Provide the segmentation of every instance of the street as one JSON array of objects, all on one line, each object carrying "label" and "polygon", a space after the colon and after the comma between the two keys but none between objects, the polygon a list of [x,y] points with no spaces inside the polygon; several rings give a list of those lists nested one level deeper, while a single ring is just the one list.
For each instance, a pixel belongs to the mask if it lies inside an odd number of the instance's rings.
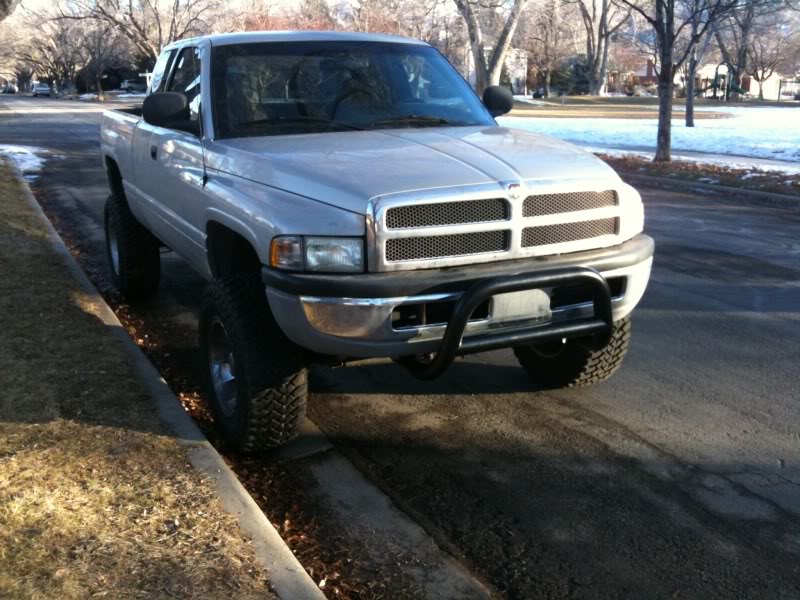
[{"label": "street", "polygon": [[[642,304],[633,315],[633,343],[623,368],[609,381],[592,388],[535,391],[509,350],[468,357],[435,382],[419,382],[403,369],[390,363],[313,370],[308,415],[339,451],[439,545],[499,597],[520,598],[800,598],[800,218],[800,207],[788,208],[700,191],[690,193],[643,187],[647,232],[657,240],[653,276]],[[104,294],[103,204],[109,192],[99,153],[99,105],[44,98],[4,96],[0,100],[0,144],[44,148],[46,164],[30,185],[61,235],[82,254],[92,279]],[[162,255],[162,284],[158,300],[137,313],[142,320],[174,333],[161,351],[197,372],[196,313],[204,282],[171,253]],[[336,531],[337,544],[354,544],[352,555],[375,554],[380,550],[358,539],[362,530],[350,523],[351,531]],[[312,510],[324,516],[326,507],[315,503]],[[414,567],[407,566],[396,577],[403,579]]]}]

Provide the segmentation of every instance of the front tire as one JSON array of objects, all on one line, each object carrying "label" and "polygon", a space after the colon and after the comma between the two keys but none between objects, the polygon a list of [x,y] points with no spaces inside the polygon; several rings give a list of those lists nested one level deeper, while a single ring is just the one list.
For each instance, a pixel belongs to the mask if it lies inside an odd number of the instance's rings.
[{"label": "front tire", "polygon": [[227,443],[237,451],[250,452],[282,446],[296,436],[305,416],[307,393],[307,372],[303,352],[285,336],[271,315],[263,287],[257,274],[241,273],[214,280],[204,295],[200,316],[200,345],[206,359],[207,385],[209,402],[218,430]]},{"label": "front tire", "polygon": [[514,352],[520,364],[534,383],[552,388],[574,387],[591,385],[606,380],[620,368],[628,349],[631,333],[630,316],[615,322],[611,340],[607,346],[600,350],[593,350],[582,340],[572,340],[543,344],[528,344],[514,348]]},{"label": "front tire", "polygon": [[124,197],[112,193],[107,200],[104,215],[106,251],[114,285],[128,300],[142,300],[151,296],[156,292],[160,278],[160,242],[142,225],[134,217]]}]

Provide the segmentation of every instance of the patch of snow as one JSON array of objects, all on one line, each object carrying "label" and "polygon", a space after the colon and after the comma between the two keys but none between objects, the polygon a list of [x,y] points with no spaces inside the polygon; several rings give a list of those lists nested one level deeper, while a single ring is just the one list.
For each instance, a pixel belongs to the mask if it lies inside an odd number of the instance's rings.
[{"label": "patch of snow", "polygon": [[718,184],[720,180],[708,177],[702,177],[697,180],[697,181],[703,183],[714,184]]},{"label": "patch of snow", "polygon": [[514,99],[521,102],[533,105],[542,106],[546,106],[547,104],[546,102],[523,95],[514,95]]},{"label": "patch of snow", "polygon": [[131,93],[123,93],[116,96],[117,99],[126,99],[124,100],[133,99],[141,99],[145,98],[147,94],[142,92],[133,92]]},{"label": "patch of snow", "polygon": [[0,156],[4,156],[12,160],[27,180],[31,181],[35,180],[48,158],[62,158],[58,155],[54,155],[44,148],[29,146],[24,146],[0,144]]},{"label": "patch of snow", "polygon": [[[793,164],[800,171],[800,116],[794,108],[752,107],[701,107],[705,110],[730,114],[731,118],[719,119],[698,119],[694,128],[685,127],[682,120],[674,119],[672,130],[672,148],[674,152],[686,151],[769,159],[787,161],[789,170],[793,170]],[[500,125],[544,134],[586,146],[601,147],[605,145],[626,148],[655,147],[657,119],[585,118],[552,118],[502,117],[497,119]]]},{"label": "patch of snow", "polygon": [[83,94],[79,96],[79,100],[90,101],[95,100],[99,99],[98,98],[97,94],[89,93],[85,94]]},{"label": "patch of snow", "polygon": [[751,179],[757,175],[756,173],[752,172],[748,172],[740,177],[739,179],[742,180],[747,180]]}]

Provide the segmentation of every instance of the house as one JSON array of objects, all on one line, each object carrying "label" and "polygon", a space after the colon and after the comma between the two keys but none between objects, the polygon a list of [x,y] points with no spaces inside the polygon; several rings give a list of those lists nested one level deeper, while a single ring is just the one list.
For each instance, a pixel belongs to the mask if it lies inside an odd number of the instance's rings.
[{"label": "house", "polygon": [[[724,64],[709,63],[701,65],[696,71],[695,84],[696,94],[700,97],[712,98],[716,97],[720,98],[724,97],[728,79],[728,67]],[[652,59],[646,59],[631,71],[608,70],[608,89],[614,89],[622,86],[629,87],[634,83],[644,86],[657,84],[657,75],[656,66]],[[800,84],[795,76],[774,73],[762,83],[764,100],[791,100],[800,90]],[[759,83],[750,75],[743,75],[739,93],[754,98],[759,98]],[[675,74],[674,81],[677,93],[681,90],[685,90],[687,82],[686,64]]]},{"label": "house", "polygon": [[[778,73],[774,73],[765,79],[761,85],[750,75],[743,75],[739,94],[743,93],[755,98],[759,98],[759,91],[761,87],[764,100],[786,100],[793,99],[800,87],[795,77]],[[718,97],[724,97],[726,87],[728,79],[728,69],[726,64],[706,64],[697,69],[695,85],[699,95],[709,98]],[[676,74],[675,84],[685,88],[686,80],[685,73]]]}]

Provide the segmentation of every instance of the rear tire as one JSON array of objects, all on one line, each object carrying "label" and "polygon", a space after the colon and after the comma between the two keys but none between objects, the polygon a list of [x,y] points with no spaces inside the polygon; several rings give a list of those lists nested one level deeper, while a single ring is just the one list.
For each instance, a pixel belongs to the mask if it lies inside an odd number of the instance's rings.
[{"label": "rear tire", "polygon": [[607,346],[601,350],[593,350],[582,340],[569,340],[565,343],[559,342],[538,345],[530,344],[515,347],[514,352],[520,364],[534,383],[553,388],[573,387],[590,385],[606,380],[618,370],[621,366],[629,345],[631,333],[630,316],[615,322],[611,340]]},{"label": "rear tire", "polygon": [[258,274],[242,273],[213,280],[203,298],[200,316],[200,345],[206,359],[207,386],[209,402],[219,432],[231,447],[241,452],[252,452],[284,445],[296,436],[305,416],[307,393],[307,374],[304,353],[285,336],[273,318]]},{"label": "rear tire", "polygon": [[114,285],[128,300],[142,300],[151,296],[156,292],[160,278],[160,241],[139,223],[131,212],[125,199],[112,193],[107,200],[104,215],[106,251]]}]

